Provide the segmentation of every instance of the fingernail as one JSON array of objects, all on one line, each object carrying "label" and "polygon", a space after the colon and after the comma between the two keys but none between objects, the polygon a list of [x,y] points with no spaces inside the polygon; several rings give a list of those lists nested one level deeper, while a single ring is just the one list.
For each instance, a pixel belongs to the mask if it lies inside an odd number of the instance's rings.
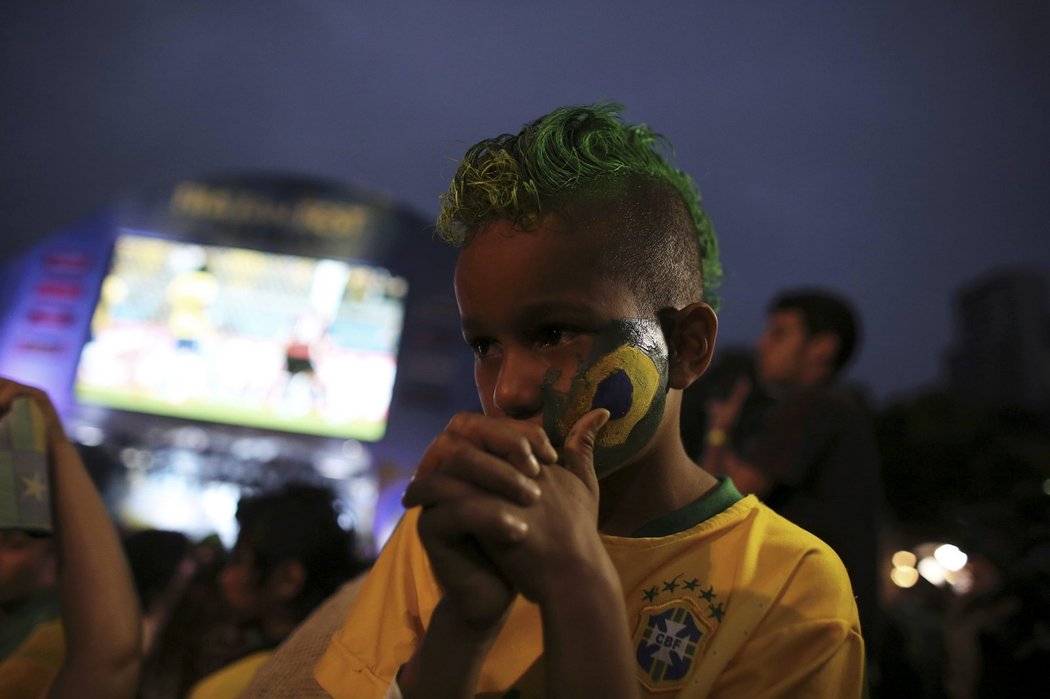
[{"label": "fingernail", "polygon": [[539,475],[541,471],[541,467],[539,463],[534,454],[530,452],[527,459],[530,470],[530,472],[528,475],[535,477]]},{"label": "fingernail", "polygon": [[523,485],[527,495],[527,500],[526,504],[536,501],[541,495],[541,488],[533,481],[529,480],[525,480]]},{"label": "fingernail", "polygon": [[506,518],[506,523],[508,527],[511,540],[518,541],[522,540],[526,535],[528,531],[528,526],[526,522],[516,517],[508,515]]}]

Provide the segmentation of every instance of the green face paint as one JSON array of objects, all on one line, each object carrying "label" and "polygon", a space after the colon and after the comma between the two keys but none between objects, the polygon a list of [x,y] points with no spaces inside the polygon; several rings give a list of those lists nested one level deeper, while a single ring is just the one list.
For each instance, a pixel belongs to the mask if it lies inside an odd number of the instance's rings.
[{"label": "green face paint", "polygon": [[590,355],[579,367],[566,393],[554,389],[558,376],[552,373],[544,379],[544,426],[554,445],[561,445],[574,423],[593,408],[607,408],[611,414],[610,419],[597,436],[595,452],[595,469],[599,479],[631,461],[653,438],[663,416],[668,380],[668,351],[662,329],[656,320],[640,319],[617,319],[598,335]]}]

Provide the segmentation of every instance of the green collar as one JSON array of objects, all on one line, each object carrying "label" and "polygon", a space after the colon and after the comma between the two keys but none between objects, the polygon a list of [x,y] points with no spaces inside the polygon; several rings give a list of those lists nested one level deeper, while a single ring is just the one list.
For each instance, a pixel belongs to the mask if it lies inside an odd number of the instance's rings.
[{"label": "green collar", "polygon": [[668,536],[688,529],[724,511],[743,497],[728,477],[722,477],[716,486],[696,500],[679,509],[660,516],[643,525],[631,534],[631,538],[651,538]]}]

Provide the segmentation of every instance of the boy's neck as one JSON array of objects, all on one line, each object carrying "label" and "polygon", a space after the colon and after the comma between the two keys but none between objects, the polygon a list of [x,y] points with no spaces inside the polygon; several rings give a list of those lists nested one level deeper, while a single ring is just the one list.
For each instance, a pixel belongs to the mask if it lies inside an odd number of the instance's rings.
[{"label": "boy's neck", "polygon": [[689,459],[679,440],[657,440],[668,446],[655,449],[637,462],[605,477],[600,484],[599,529],[602,533],[618,536],[628,536],[645,524],[661,516],[679,509],[696,500],[717,485],[717,480]]}]

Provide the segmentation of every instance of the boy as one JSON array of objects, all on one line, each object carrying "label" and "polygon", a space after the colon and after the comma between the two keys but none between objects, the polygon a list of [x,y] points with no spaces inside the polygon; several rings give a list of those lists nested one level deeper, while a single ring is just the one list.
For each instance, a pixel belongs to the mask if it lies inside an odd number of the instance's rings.
[{"label": "boy", "polygon": [[438,697],[857,696],[861,693],[863,647],[848,578],[837,556],[815,538],[698,468],[685,454],[677,431],[682,390],[706,370],[714,345],[718,320],[702,296],[718,282],[717,244],[693,183],[659,154],[660,137],[644,126],[623,124],[616,105],[561,108],[525,126],[520,133],[483,141],[468,151],[444,200],[438,232],[461,248],[454,281],[465,339],[475,352],[475,378],[484,413],[457,415],[428,448],[403,499],[408,511],[371,572],[341,629],[314,671],[320,685],[335,697]]}]

